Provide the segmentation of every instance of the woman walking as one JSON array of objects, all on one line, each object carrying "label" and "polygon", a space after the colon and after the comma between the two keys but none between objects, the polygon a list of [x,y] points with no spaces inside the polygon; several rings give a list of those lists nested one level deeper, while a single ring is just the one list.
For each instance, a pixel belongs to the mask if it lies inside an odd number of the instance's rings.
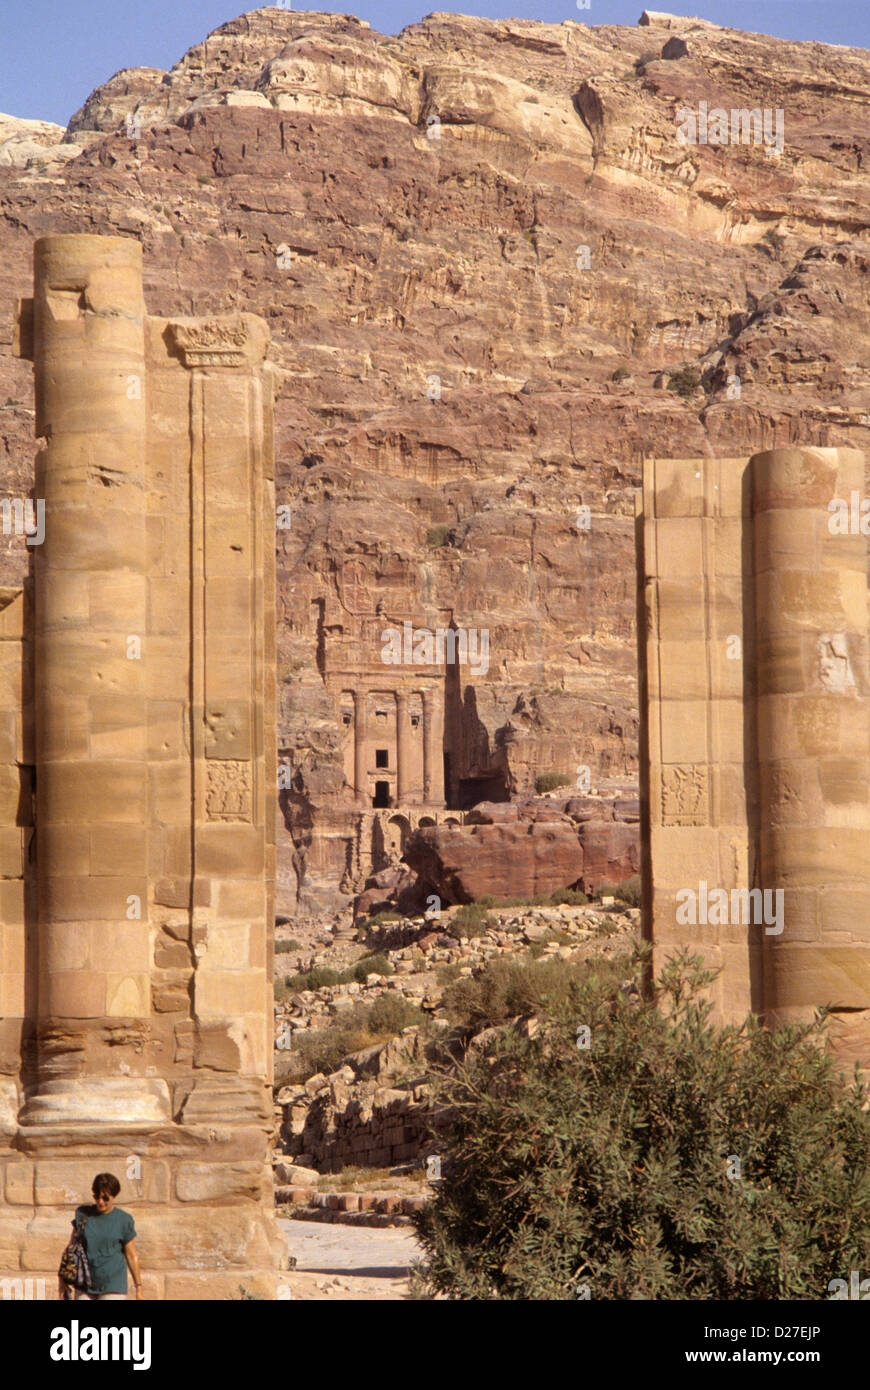
[{"label": "woman walking", "polygon": [[[136,1232],[133,1217],[114,1203],[120,1191],[120,1181],[112,1173],[101,1173],[95,1177],[92,1186],[94,1205],[82,1205],[77,1208],[73,1222],[74,1231],[79,1230],[84,1242],[91,1273],[91,1286],[88,1292],[78,1289],[74,1290],[75,1299],[108,1300],[126,1299],[128,1287],[127,1272],[128,1267],[133,1277],[138,1301],[143,1298],[140,1264],[135,1245]],[[60,1296],[66,1297],[67,1286],[60,1280]]]}]

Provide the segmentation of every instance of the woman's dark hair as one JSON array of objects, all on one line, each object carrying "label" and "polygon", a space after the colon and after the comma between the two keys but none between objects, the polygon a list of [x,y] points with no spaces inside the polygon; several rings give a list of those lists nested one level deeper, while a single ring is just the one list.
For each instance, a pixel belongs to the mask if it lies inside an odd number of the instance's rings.
[{"label": "woman's dark hair", "polygon": [[92,1185],[92,1193],[95,1198],[101,1194],[105,1193],[114,1198],[119,1194],[121,1185],[116,1176],[111,1173],[100,1173],[94,1179]]}]

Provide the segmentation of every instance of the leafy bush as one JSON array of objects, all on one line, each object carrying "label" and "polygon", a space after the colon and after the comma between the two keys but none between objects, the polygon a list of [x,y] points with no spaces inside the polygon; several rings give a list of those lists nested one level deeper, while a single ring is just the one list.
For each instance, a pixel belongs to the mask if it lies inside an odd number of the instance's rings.
[{"label": "leafy bush", "polygon": [[402,995],[390,992],[379,996],[371,1006],[368,1017],[368,1030],[373,1035],[385,1034],[392,1035],[399,1033],[413,1024],[421,1024],[427,1020],[421,1010]]},{"label": "leafy bush", "polygon": [[640,907],[642,892],[640,875],[636,874],[628,878],[615,889],[615,896],[628,905],[634,907]]},{"label": "leafy bush", "polygon": [[641,880],[640,875],[633,875],[618,885],[602,882],[595,891],[595,897],[599,900],[608,896],[612,897],[632,907],[638,907],[641,903]]},{"label": "leafy bush", "polygon": [[396,972],[385,954],[375,953],[363,957],[354,965],[342,971],[327,967],[318,967],[286,977],[285,988],[290,994],[353,982],[364,983],[369,974],[389,976]]},{"label": "leafy bush", "polygon": [[518,907],[536,907],[566,905],[586,905],[589,900],[586,894],[577,889],[564,888],[557,890],[550,895],[538,895],[530,897],[517,896],[497,898],[492,895],[485,895],[478,899],[475,906],[488,909],[502,909]]},{"label": "leafy bush", "polygon": [[315,990],[327,986],[333,986],[340,982],[340,973],[330,967],[316,967],[306,972],[299,972],[285,978],[286,989],[291,993],[297,993],[310,990]]},{"label": "leafy bush", "polygon": [[365,1048],[387,1041],[405,1028],[414,1024],[422,1025],[428,1022],[426,1015],[402,996],[390,993],[381,996],[370,1005],[360,1002],[342,1011],[338,1018],[324,1028],[307,1030],[297,1034],[293,1040],[293,1051],[299,1058],[294,1058],[292,1053],[276,1054],[275,1085],[304,1081],[318,1072],[328,1074],[337,1070],[348,1056]]},{"label": "leafy bush", "polygon": [[563,786],[572,785],[572,778],[568,775],[552,772],[537,775],[535,779],[535,792],[540,793],[547,792]]},{"label": "leafy bush", "polygon": [[444,987],[454,982],[460,978],[462,967],[461,962],[455,961],[439,965],[436,970],[436,980],[439,986]]},{"label": "leafy bush", "polygon": [[426,539],[427,545],[433,548],[437,548],[442,547],[447,544],[451,529],[450,525],[446,524],[440,524],[427,529]]},{"label": "leafy bush", "polygon": [[457,939],[462,937],[473,938],[480,936],[493,924],[485,908],[482,904],[476,902],[460,906],[452,918],[447,928],[447,933]]},{"label": "leafy bush", "polygon": [[488,909],[495,908],[499,909],[529,906],[544,906],[550,904],[550,899],[542,895],[532,897],[512,896],[497,898],[492,895],[485,895],[476,901],[476,906]]},{"label": "leafy bush", "polygon": [[376,953],[362,957],[348,972],[342,972],[351,979],[363,984],[369,974],[375,974],[383,976],[390,976],[395,973],[394,968],[386,955],[382,953]]},{"label": "leafy bush", "polygon": [[328,1074],[338,1069],[347,1056],[371,1045],[374,1041],[368,1029],[369,1008],[363,1004],[358,1004],[344,1011],[334,1023],[321,1029],[307,1030],[293,1039],[294,1049],[300,1055],[301,1063],[298,1068],[289,1072],[287,1080],[303,1081],[319,1072]]},{"label": "leafy bush", "polygon": [[301,942],[294,938],[288,939],[275,939],[274,948],[276,953],[295,951],[303,949]]},{"label": "leafy bush", "polygon": [[[432,1201],[413,1218],[425,1251],[429,1290],[457,1299],[573,1300],[588,1293],[593,1299],[810,1300],[827,1298],[829,1281],[870,1262],[870,1124],[858,1078],[848,1085],[821,1046],[825,1021],[768,1031],[752,1018],[741,1026],[715,1027],[700,992],[714,979],[699,959],[669,961],[657,981],[657,998],[633,1001],[604,978],[575,981],[572,996],[551,1012],[536,1037],[528,1041],[509,1029],[486,1057],[470,1053],[457,1071],[438,1080],[439,1102],[453,1106],[453,1131],[443,1142],[442,1181]],[[589,1048],[578,1045],[580,1024],[589,1028]]]},{"label": "leafy bush", "polygon": [[668,390],[684,398],[690,398],[699,387],[701,383],[700,373],[693,368],[684,366],[669,374]]},{"label": "leafy bush", "polygon": [[[575,982],[588,976],[591,968],[591,962],[570,963],[561,960],[535,961],[496,958],[489,962],[473,976],[459,979],[445,991],[441,1004],[452,1023],[477,1030],[504,1023],[513,1018],[540,1012],[546,1000],[552,1006],[569,996]],[[597,967],[618,982],[626,972],[624,963],[616,962],[611,965],[600,962]]]},{"label": "leafy bush", "polygon": [[401,914],[393,911],[385,910],[373,915],[367,918],[363,924],[363,930],[367,931],[375,929],[384,924],[398,922],[403,920]]},{"label": "leafy bush", "polygon": [[611,375],[611,380],[617,383],[624,380],[630,376],[629,370],[623,366],[618,366]]},{"label": "leafy bush", "polygon": [[582,890],[566,888],[558,890],[551,895],[550,902],[553,905],[587,905],[589,901],[588,897]]}]

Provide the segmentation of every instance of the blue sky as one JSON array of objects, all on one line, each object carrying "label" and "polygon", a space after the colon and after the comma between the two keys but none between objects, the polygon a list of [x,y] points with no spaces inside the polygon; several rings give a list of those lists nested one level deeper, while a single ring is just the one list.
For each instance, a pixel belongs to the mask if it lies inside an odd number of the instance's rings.
[{"label": "blue sky", "polygon": [[[0,36],[0,113],[51,120],[64,125],[93,89],[122,67],[151,66],[168,69],[186,50],[219,25],[245,11],[241,0],[3,0]],[[671,0],[652,0],[651,8],[690,13],[722,25],[789,38],[870,48],[870,4],[865,0]],[[456,12],[499,18],[520,17],[558,23],[568,18],[591,24],[635,24],[644,7],[643,0],[590,0],[590,9],[578,11],[575,0],[465,0]],[[393,33],[421,19],[432,7],[450,10],[446,0],[429,0],[425,8],[408,0],[346,0],[342,5],[322,7],[355,14],[383,33]]]}]

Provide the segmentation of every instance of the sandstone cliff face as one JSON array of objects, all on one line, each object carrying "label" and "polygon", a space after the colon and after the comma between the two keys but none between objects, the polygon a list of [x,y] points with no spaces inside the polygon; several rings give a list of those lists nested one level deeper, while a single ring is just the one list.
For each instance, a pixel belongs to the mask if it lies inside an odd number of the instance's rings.
[{"label": "sandstone cliff face", "polygon": [[[643,454],[735,456],[792,442],[868,447],[870,55],[862,50],[798,44],[667,17],[637,28],[431,15],[392,38],[351,17],[267,9],[232,20],[186,54],[169,73],[139,68],[118,73],[87,98],[63,135],[0,129],[0,440],[7,496],[25,496],[32,484],[33,428],[28,367],[11,356],[12,302],[27,284],[32,239],[49,231],[122,232],[143,240],[152,315],[250,310],[269,318],[284,385],[277,407],[278,499],[290,524],[278,530],[281,754],[290,767],[297,878],[305,875],[307,826],[344,794],[338,713],[323,684],[323,659],[336,628],[354,622],[343,573],[359,561],[373,605],[389,617],[435,626],[441,615],[490,634],[489,670],[456,691],[454,747],[467,783],[527,795],[539,774],[591,768],[592,783],[631,777],[636,766],[633,495]],[[679,144],[676,111],[701,104],[784,111],[782,153],[751,145]],[[28,562],[23,538],[0,536],[0,581],[19,583]],[[677,367],[693,367],[702,383],[683,397],[664,387]],[[663,44],[684,37],[688,56],[662,60]],[[53,157],[22,151],[24,136]]]}]

